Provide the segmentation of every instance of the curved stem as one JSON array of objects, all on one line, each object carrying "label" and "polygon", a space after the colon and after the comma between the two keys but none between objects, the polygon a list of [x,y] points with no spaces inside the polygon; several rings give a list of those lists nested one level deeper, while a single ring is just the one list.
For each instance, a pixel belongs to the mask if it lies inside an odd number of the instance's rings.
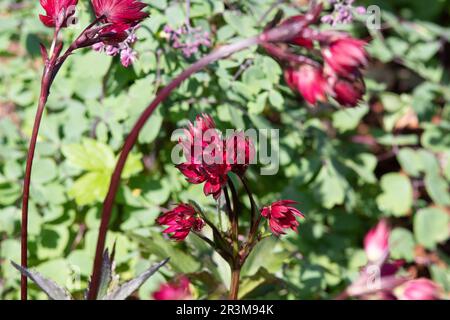
[{"label": "curved stem", "polygon": [[[41,90],[30,142],[27,155],[22,198],[21,231],[21,266],[24,268],[28,268],[28,209],[31,178],[32,168],[40,125],[50,90],[50,87],[56,74],[55,67],[56,60],[60,53],[62,47],[60,45],[56,45],[53,49],[54,50],[50,59],[50,60],[45,59],[48,54],[44,53],[45,65],[41,81]],[[23,275],[21,277],[21,300],[27,300],[27,277]],[[55,37],[57,37],[57,32],[55,32]],[[52,42],[56,43],[56,39]]]},{"label": "curved stem", "polygon": [[138,137],[141,130],[160,103],[166,99],[181,83],[195,73],[201,70],[211,63],[251,46],[266,42],[276,42],[289,40],[293,38],[306,26],[316,20],[322,8],[320,4],[312,8],[302,21],[283,25],[267,31],[260,35],[241,40],[229,45],[223,46],[198,61],[185,70],[168,85],[162,89],[150,105],[146,108],[137,121],[126,139],[112,176],[108,192],[104,201],[95,256],[90,288],[88,294],[88,299],[93,300],[97,297],[101,274],[102,257],[105,246],[106,236],[117,191],[119,187],[121,174],[128,156],[132,149]]},{"label": "curved stem", "polygon": [[[41,87],[41,94],[36,114],[31,138],[28,150],[24,180],[22,203],[21,230],[21,266],[24,268],[28,268],[28,261],[27,257],[28,249],[28,205],[30,189],[31,174],[37,139],[38,134],[41,121],[45,107],[46,99],[46,94],[44,94],[45,87]],[[21,277],[21,300],[27,300],[27,277],[22,274]]]},{"label": "curved stem", "polygon": [[184,71],[167,86],[161,90],[154,100],[141,115],[125,141],[123,148],[118,160],[112,176],[108,192],[103,205],[102,215],[95,257],[90,289],[89,288],[88,299],[93,300],[96,298],[101,274],[102,254],[104,250],[107,231],[115,198],[120,182],[120,176],[125,164],[126,160],[134,145],[142,128],[153,113],[157,106],[169,96],[173,90],[177,88],[182,82],[211,63],[250,46],[255,45],[259,43],[259,37],[254,37],[245,39],[230,45],[224,46],[207,56],[197,62]]}]

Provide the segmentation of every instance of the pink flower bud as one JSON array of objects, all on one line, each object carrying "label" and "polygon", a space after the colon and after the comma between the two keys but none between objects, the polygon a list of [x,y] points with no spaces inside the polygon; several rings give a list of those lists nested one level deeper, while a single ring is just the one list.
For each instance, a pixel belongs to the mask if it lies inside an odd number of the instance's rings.
[{"label": "pink flower bud", "polygon": [[421,278],[408,281],[394,291],[395,295],[401,300],[437,300],[441,299],[441,289],[437,284],[430,280],[426,278]]},{"label": "pink flower bud", "polygon": [[192,295],[190,287],[190,283],[189,279],[185,276],[181,276],[173,282],[164,284],[160,286],[159,290],[153,293],[153,298],[156,300],[187,300],[192,299]]},{"label": "pink flower bud", "polygon": [[386,259],[389,253],[389,238],[390,232],[386,220],[381,220],[378,224],[367,233],[364,239],[364,247],[368,260],[372,262],[378,262],[382,261]]}]

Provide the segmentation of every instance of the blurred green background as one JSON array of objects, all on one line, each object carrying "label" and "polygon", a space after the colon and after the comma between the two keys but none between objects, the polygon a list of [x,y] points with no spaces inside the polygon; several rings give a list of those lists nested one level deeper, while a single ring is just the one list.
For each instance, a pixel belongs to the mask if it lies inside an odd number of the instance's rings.
[{"label": "blurred green background", "polygon": [[[194,283],[197,298],[218,298],[228,285],[230,275],[227,264],[194,236],[179,244],[164,239],[154,221],[162,208],[175,201],[195,200],[215,215],[215,203],[202,195],[201,186],[188,185],[171,161],[171,132],[202,112],[210,113],[217,121],[220,129],[280,128],[280,170],[276,176],[260,176],[258,166],[249,169],[249,179],[262,205],[284,198],[297,200],[306,217],[297,234],[292,233],[282,239],[268,238],[259,244],[243,271],[241,298],[318,299],[331,298],[347,286],[367,260],[361,246],[364,235],[380,218],[387,217],[392,226],[391,253],[393,258],[406,260],[405,271],[432,278],[448,292],[450,288],[449,253],[450,192],[450,89],[449,85],[450,45],[450,1],[445,0],[357,1],[361,5],[379,4],[382,13],[381,30],[366,30],[361,22],[342,28],[370,41],[371,65],[365,76],[367,87],[365,102],[350,110],[332,104],[311,109],[286,87],[279,64],[255,47],[236,54],[191,77],[161,106],[146,126],[128,164],[113,216],[108,242],[117,241],[117,270],[122,279],[128,279],[155,261],[171,256],[170,268],[165,268],[140,289],[139,298],[147,300],[160,283],[176,274],[188,274]],[[133,66],[124,69],[118,60],[88,49],[78,52],[67,61],[54,83],[40,132],[31,185],[29,256],[31,266],[81,295],[91,271],[99,221],[100,204],[105,194],[118,151],[135,120],[157,91],[189,65],[213,48],[204,47],[194,56],[186,58],[167,41],[162,30],[166,24],[177,28],[185,22],[185,1],[147,0],[152,17],[142,23],[135,48],[140,58]],[[20,199],[26,152],[38,99],[42,66],[38,46],[40,40],[48,46],[53,32],[42,25],[38,18],[41,9],[38,1],[2,0],[0,4],[0,299],[19,298],[19,273],[11,267],[9,260],[20,261]],[[210,32],[214,47],[259,33],[275,12],[262,23],[260,19],[276,0],[225,1],[191,0],[190,23]],[[296,14],[306,1],[281,1],[280,7],[287,16]],[[80,27],[89,23],[88,0],[79,0]],[[71,28],[62,33],[68,44],[82,29]],[[36,300],[45,296],[31,285],[30,296]]]}]

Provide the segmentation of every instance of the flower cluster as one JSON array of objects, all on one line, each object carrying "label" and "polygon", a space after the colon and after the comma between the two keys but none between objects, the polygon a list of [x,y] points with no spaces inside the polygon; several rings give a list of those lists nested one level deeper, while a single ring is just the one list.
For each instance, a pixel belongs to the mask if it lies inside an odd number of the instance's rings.
[{"label": "flower cluster", "polygon": [[249,164],[254,159],[254,146],[250,139],[242,133],[236,133],[227,138],[223,138],[217,130],[214,121],[209,115],[204,114],[197,117],[195,123],[189,123],[184,136],[179,142],[183,149],[187,161],[176,166],[190,183],[197,184],[204,183],[204,191],[205,195],[212,195],[216,199],[220,196],[222,189],[226,184],[228,179],[228,172],[234,172],[243,176]]},{"label": "flower cluster", "polygon": [[181,49],[184,56],[188,58],[199,51],[199,47],[202,46],[210,47],[211,43],[210,36],[208,32],[199,27],[195,28],[189,27],[191,26],[184,25],[176,29],[174,29],[167,24],[164,28],[164,32],[167,36],[168,40],[172,43],[172,46],[176,49]]},{"label": "flower cluster", "polygon": [[[120,54],[122,64],[127,67],[136,59],[136,53],[131,49],[130,45],[136,41],[135,29],[140,22],[148,16],[148,13],[142,11],[147,5],[138,0],[91,0],[93,10],[96,18],[83,32],[71,46],[72,50],[79,48],[91,46],[98,51],[105,51],[108,55],[112,55]],[[47,14],[40,16],[41,21],[48,27],[53,27],[58,30],[69,25],[68,21],[74,15],[78,0],[40,0],[42,6]]]},{"label": "flower cluster", "polygon": [[192,230],[195,231],[201,231],[205,223],[198,215],[195,209],[191,205],[182,203],[176,207],[172,210],[166,212],[157,219],[157,224],[169,226],[163,232],[167,234],[171,234],[170,237],[175,240],[180,241],[184,240]]},{"label": "flower cluster", "polygon": [[297,209],[291,206],[297,202],[290,200],[281,200],[277,201],[266,207],[262,208],[261,215],[266,218],[269,222],[269,226],[272,231],[274,235],[279,236],[286,233],[284,229],[291,229],[297,232],[297,227],[299,226],[299,222],[297,221],[296,216],[300,217],[304,217],[302,213]]},{"label": "flower cluster", "polygon": [[279,25],[288,27],[300,24],[305,25],[295,36],[288,39],[282,44],[265,43],[263,46],[269,54],[281,63],[284,68],[284,77],[287,84],[294,92],[299,92],[309,104],[314,105],[320,102],[326,102],[330,96],[343,106],[356,106],[365,92],[365,86],[362,75],[362,71],[368,64],[368,55],[365,49],[366,42],[352,37],[347,33],[332,31],[324,31],[312,28],[313,23],[318,19],[321,10],[312,18],[305,15],[298,15],[282,21]]},{"label": "flower cluster", "polygon": [[325,102],[328,95],[332,97],[339,103],[345,106],[355,106],[361,99],[365,91],[365,87],[361,72],[362,69],[367,66],[368,61],[367,54],[364,48],[366,42],[348,36],[344,36],[340,35],[332,35],[322,42],[323,46],[321,51],[324,65],[304,64],[294,67],[288,67],[284,72],[286,83],[290,86],[292,90],[297,91],[304,97],[307,102],[313,105],[319,102]]},{"label": "flower cluster", "polygon": [[139,25],[130,28],[126,31],[128,35],[125,40],[119,43],[115,43],[109,44],[103,42],[99,42],[93,45],[92,47],[95,51],[99,52],[103,52],[110,56],[114,56],[119,55],[121,63],[124,67],[129,67],[133,63],[134,63],[137,58],[137,53],[132,49],[132,45],[137,41],[136,33],[136,29],[140,26]]},{"label": "flower cluster", "polygon": [[[347,289],[348,295],[358,296],[367,299],[375,298],[389,300],[399,299],[402,300],[431,300],[440,299],[441,295],[441,290],[439,286],[432,281],[425,278],[411,279],[408,277],[397,274],[404,263],[402,260],[389,261],[389,244],[390,230],[386,220],[381,220],[378,224],[367,233],[364,239],[364,247],[369,264],[363,268],[360,277]],[[378,270],[378,281],[374,285],[373,278],[373,270]]]},{"label": "flower cluster", "polygon": [[172,282],[161,285],[157,291],[153,293],[153,298],[156,300],[188,300],[192,299],[192,293],[190,287],[190,280],[185,276],[180,276]]},{"label": "flower cluster", "polygon": [[333,6],[333,10],[331,14],[326,15],[321,18],[321,22],[335,26],[339,24],[348,24],[353,21],[354,13],[355,12],[358,14],[365,14],[366,10],[363,6],[353,7],[354,0],[327,0]]}]

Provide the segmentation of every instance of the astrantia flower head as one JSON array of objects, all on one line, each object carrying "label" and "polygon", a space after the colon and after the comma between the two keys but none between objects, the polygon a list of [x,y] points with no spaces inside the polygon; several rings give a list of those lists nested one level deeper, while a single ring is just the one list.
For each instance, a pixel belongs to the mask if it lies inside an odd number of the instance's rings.
[{"label": "astrantia flower head", "polygon": [[204,188],[205,195],[212,195],[217,199],[220,195],[223,187],[227,181],[227,173],[231,170],[231,166],[227,164],[224,158],[224,144],[219,133],[215,128],[215,124],[212,118],[208,114],[203,114],[196,117],[195,123],[189,123],[185,131],[185,135],[178,141],[182,147],[187,161],[176,166],[186,177],[189,182],[194,184],[205,183]]},{"label": "astrantia flower head", "polygon": [[77,4],[78,0],[40,0],[40,3],[46,13],[45,15],[39,15],[40,20],[45,26],[50,27],[67,27],[67,20],[75,14],[75,7]]},{"label": "astrantia flower head", "polygon": [[203,227],[205,223],[199,216],[198,218],[196,211],[191,205],[182,203],[172,210],[166,212],[161,215],[157,220],[157,224],[169,226],[163,232],[167,234],[171,234],[170,237],[175,240],[180,241],[185,239],[192,230],[196,231],[200,231]]},{"label": "astrantia flower head", "polygon": [[261,211],[261,215],[269,220],[269,226],[273,233],[277,236],[284,234],[286,229],[291,229],[297,232],[297,227],[299,226],[299,222],[297,220],[295,216],[304,217],[302,213],[292,205],[298,202],[291,200],[281,200],[275,202],[268,206],[264,207]]},{"label": "astrantia flower head", "polygon": [[135,26],[137,24],[147,17],[148,17],[148,13],[142,11],[147,5],[138,0],[91,0],[94,11],[97,18],[103,17],[104,22],[127,26],[127,28]]},{"label": "astrantia flower head", "polygon": [[190,281],[186,276],[182,276],[172,282],[160,285],[159,290],[153,293],[153,298],[156,300],[187,300],[192,299],[192,295],[190,287]]}]

